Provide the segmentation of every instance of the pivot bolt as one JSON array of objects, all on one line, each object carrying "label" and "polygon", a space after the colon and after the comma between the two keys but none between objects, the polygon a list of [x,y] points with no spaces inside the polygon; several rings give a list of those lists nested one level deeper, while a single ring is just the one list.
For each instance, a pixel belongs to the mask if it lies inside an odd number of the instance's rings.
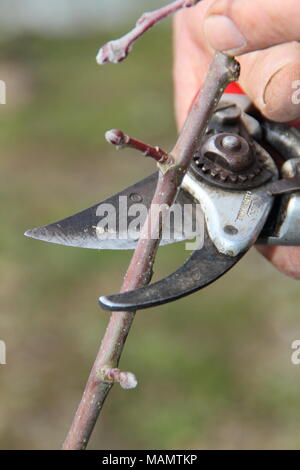
[{"label": "pivot bolt", "polygon": [[240,150],[241,146],[241,142],[239,138],[233,135],[227,135],[222,139],[221,144],[224,149],[228,151],[236,151]]}]

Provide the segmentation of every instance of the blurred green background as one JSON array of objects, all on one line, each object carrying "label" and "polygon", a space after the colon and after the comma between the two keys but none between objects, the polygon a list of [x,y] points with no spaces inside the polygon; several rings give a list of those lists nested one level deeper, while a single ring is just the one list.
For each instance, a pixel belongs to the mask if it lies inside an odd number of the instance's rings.
[{"label": "blurred green background", "polygon": [[[117,152],[106,144],[103,135],[108,128],[119,128],[150,143],[170,149],[176,138],[172,100],[170,23],[148,33],[136,47],[128,60],[117,66],[98,67],[94,60],[99,45],[125,32],[128,25],[125,21],[118,30],[65,36],[27,33],[2,37],[0,45],[0,79],[7,81],[7,105],[0,105],[1,179],[2,226],[1,230],[0,339],[7,343],[7,365],[0,366],[0,449],[52,449],[60,447],[70,424],[109,318],[97,305],[98,295],[118,291],[130,257],[130,252],[97,252],[44,244],[24,237],[25,229],[55,221],[93,204],[152,172],[154,164],[129,151]],[[136,374],[139,381],[138,389],[125,393],[116,385],[108,398],[90,444],[91,449],[249,449],[300,448],[300,368],[291,364],[291,342],[300,338],[299,302],[299,284],[277,272],[253,250],[230,274],[201,292],[164,307],[140,312],[137,316],[122,358],[121,367]],[[174,269],[184,260],[186,254],[180,245],[160,249],[155,276],[160,277]]]}]

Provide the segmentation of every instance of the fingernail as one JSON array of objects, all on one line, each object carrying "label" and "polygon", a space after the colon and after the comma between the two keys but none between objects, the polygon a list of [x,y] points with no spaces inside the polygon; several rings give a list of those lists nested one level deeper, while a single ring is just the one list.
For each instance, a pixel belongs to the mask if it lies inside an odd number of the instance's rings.
[{"label": "fingernail", "polygon": [[264,107],[262,111],[269,119],[280,122],[287,122],[298,118],[300,110],[299,102],[296,102],[293,98],[293,92],[296,90],[292,88],[292,83],[299,77],[300,69],[300,64],[292,63],[282,67],[273,73],[273,74],[269,79],[264,91],[263,96]]},{"label": "fingernail", "polygon": [[221,15],[211,15],[205,20],[204,27],[204,31],[207,39],[211,46],[215,49],[224,52],[228,54],[236,54],[242,52],[246,46],[247,42],[244,36],[240,31],[235,24],[229,17]]}]

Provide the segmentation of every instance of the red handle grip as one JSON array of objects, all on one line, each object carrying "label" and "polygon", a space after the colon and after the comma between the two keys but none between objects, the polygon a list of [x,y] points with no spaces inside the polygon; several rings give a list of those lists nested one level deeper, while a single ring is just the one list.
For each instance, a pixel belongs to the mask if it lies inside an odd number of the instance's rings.
[{"label": "red handle grip", "polygon": [[233,82],[228,85],[225,90],[224,93],[237,94],[245,94],[243,90],[242,90],[240,86],[237,82]]}]

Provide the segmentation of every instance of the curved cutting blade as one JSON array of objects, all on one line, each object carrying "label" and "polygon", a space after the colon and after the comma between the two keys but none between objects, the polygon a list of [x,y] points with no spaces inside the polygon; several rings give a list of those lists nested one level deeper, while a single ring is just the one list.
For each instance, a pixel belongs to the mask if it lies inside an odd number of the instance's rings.
[{"label": "curved cutting blade", "polygon": [[214,245],[206,232],[205,239],[203,248],[194,252],[181,268],[169,276],[162,280],[139,289],[114,295],[100,297],[99,302],[104,309],[112,311],[132,311],[149,308],[179,299],[203,288],[219,278],[235,265],[246,252],[241,253],[233,257],[221,254]]},{"label": "curved cutting blade", "polygon": [[[142,228],[152,201],[157,182],[158,173],[155,173],[111,197],[85,210],[52,224],[29,230],[24,234],[29,237],[52,243],[76,247],[98,249],[135,249],[138,238],[138,232],[130,227],[136,227],[135,221],[139,220],[139,227]],[[202,227],[197,226],[199,218],[194,200],[187,192],[181,189],[175,203],[180,205],[182,209],[187,207],[191,208],[191,218],[195,223],[183,228],[180,224],[175,224],[172,218],[168,220],[165,233],[171,235],[160,240],[162,245],[193,238],[203,231]]]}]

